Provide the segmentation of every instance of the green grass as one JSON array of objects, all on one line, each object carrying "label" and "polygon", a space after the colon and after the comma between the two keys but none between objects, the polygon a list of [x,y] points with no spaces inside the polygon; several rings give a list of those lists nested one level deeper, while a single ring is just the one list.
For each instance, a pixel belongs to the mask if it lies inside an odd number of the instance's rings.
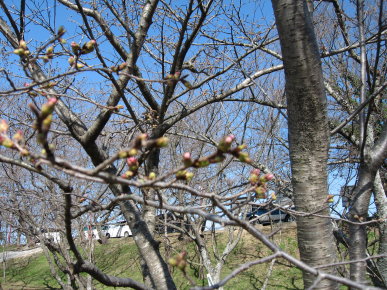
[{"label": "green grass", "polygon": [[[0,278],[1,286],[5,289],[59,289],[59,285],[51,275],[48,263],[43,253],[27,258],[8,261],[6,267],[6,279]],[[137,281],[142,281],[140,266],[140,260],[137,249],[132,239],[112,239],[105,245],[96,244],[95,253],[95,262],[99,268],[109,274],[121,277],[130,277]],[[271,253],[262,244],[245,233],[242,240],[235,250],[228,258],[223,270],[222,276],[224,277],[241,264],[248,261],[259,259]],[[194,250],[195,246],[192,242],[180,241],[175,236],[168,237],[168,247],[165,243],[161,243],[161,253],[168,258],[183,250],[188,251],[188,260],[196,262],[187,267],[187,275],[199,285],[207,285],[206,271],[197,264],[199,260]],[[275,264],[267,283],[267,289],[303,289],[301,272],[280,258]],[[271,264],[257,265],[241,273],[227,283],[224,289],[260,289],[265,281],[265,278]],[[273,238],[283,249],[292,254],[298,256],[294,228],[290,230],[286,230],[276,234]],[[172,269],[171,271],[178,289],[189,289],[190,285],[180,270]],[[224,248],[226,240],[224,234],[220,233],[217,236],[217,246],[220,251]],[[112,289],[112,287],[107,287],[95,282],[96,289]],[[265,231],[269,231],[271,227],[264,227]],[[159,241],[165,241],[164,237],[159,237]],[[211,236],[206,239],[211,243]]]}]

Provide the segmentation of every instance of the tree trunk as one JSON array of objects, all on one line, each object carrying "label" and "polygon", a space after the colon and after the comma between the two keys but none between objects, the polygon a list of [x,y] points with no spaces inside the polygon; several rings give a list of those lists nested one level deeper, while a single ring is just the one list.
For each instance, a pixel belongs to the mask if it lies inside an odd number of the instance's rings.
[{"label": "tree trunk", "polygon": [[[327,165],[329,137],[325,96],[320,56],[311,18],[305,1],[293,0],[272,0],[282,51],[285,71],[288,118],[289,140],[292,175],[292,182],[294,193],[294,202],[298,211],[321,214],[329,217],[329,209],[326,202],[327,192]],[[323,218],[311,215],[303,217],[297,217],[297,231],[301,260],[312,266],[334,263],[336,259],[336,254],[331,222],[328,218]],[[337,284],[332,281],[324,280],[319,283],[315,289],[337,289]],[[312,285],[316,277],[308,273],[304,273],[304,287],[307,288]],[[336,270],[332,267],[322,269],[326,272],[334,274]]]},{"label": "tree trunk", "polygon": [[[379,246],[378,255],[387,254],[387,200],[386,193],[383,186],[382,180],[380,174],[380,170],[376,176],[374,183],[374,189],[375,201],[380,221],[379,226],[379,230],[380,234],[379,239]],[[387,257],[380,257],[377,262],[377,266],[385,287],[387,288]]]}]

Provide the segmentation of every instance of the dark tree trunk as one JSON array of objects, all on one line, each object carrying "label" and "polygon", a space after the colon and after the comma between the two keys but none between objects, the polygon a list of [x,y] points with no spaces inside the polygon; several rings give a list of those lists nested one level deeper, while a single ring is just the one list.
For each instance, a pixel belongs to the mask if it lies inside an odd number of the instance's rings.
[{"label": "dark tree trunk", "polygon": [[[326,202],[327,192],[327,165],[329,138],[325,95],[320,57],[310,14],[307,7],[306,1],[292,0],[272,0],[283,57],[285,71],[288,118],[290,152],[295,206],[300,211],[329,216],[329,209]],[[336,253],[331,221],[327,218],[323,218],[311,215],[304,217],[297,217],[299,251],[302,261],[312,266],[334,263],[336,259]],[[338,286],[334,281],[322,280],[315,289],[334,289]],[[308,273],[304,273],[304,285],[307,289],[314,281],[316,277]],[[336,269],[331,267],[322,270],[334,274]]]}]

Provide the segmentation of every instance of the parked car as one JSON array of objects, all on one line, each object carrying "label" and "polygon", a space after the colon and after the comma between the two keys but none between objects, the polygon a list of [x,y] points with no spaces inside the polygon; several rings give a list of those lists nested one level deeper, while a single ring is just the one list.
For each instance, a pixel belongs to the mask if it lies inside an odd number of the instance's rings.
[{"label": "parked car", "polygon": [[106,225],[103,227],[106,227],[103,232],[107,238],[113,238],[128,237],[132,235],[131,231],[129,227],[126,223],[127,222],[118,222],[120,223]]},{"label": "parked car", "polygon": [[[288,222],[293,221],[296,219],[292,215],[277,208],[272,208],[272,209],[264,207],[253,207],[251,212],[246,215],[249,220],[253,220],[253,223],[268,224],[272,222]],[[294,210],[294,205],[293,207],[289,207],[289,209]]]}]

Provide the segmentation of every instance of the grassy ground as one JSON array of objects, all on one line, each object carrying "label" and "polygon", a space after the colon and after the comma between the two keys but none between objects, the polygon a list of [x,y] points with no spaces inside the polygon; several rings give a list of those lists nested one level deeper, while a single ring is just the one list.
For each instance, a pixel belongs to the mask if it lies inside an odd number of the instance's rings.
[{"label": "grassy ground", "polygon": [[[48,264],[43,253],[27,258],[8,261],[2,271],[0,282],[3,289],[59,289],[59,285],[51,275]],[[136,248],[131,238],[125,239],[110,239],[108,243],[104,245],[96,244],[95,253],[96,265],[109,274],[124,277],[130,277],[138,281],[142,281],[140,269],[140,259]],[[159,237],[159,240],[163,242],[161,248],[163,255],[169,257],[185,249],[188,253],[188,260],[194,262],[187,268],[188,275],[199,285],[207,285],[206,274],[205,270],[198,265],[198,258],[195,254],[193,242],[179,241],[176,236]],[[228,258],[223,272],[223,276],[227,275],[241,263],[258,259],[270,253],[261,243],[244,233],[242,240],[235,250]],[[277,259],[267,282],[267,289],[303,289],[301,272],[289,265],[285,260]],[[255,266],[237,276],[226,285],[225,289],[261,289],[265,282],[265,278],[270,270],[270,264],[264,264]],[[295,224],[291,224],[271,237],[286,251],[296,256],[298,255],[297,244],[295,237]],[[178,289],[189,289],[190,285],[179,270],[172,268],[172,273],[175,279]],[[225,244],[226,234],[220,232],[217,236],[217,249],[222,250]],[[108,287],[96,283],[96,289],[111,289]],[[269,225],[262,229],[268,233],[272,230]],[[207,236],[208,242],[211,243],[211,237]]]}]

